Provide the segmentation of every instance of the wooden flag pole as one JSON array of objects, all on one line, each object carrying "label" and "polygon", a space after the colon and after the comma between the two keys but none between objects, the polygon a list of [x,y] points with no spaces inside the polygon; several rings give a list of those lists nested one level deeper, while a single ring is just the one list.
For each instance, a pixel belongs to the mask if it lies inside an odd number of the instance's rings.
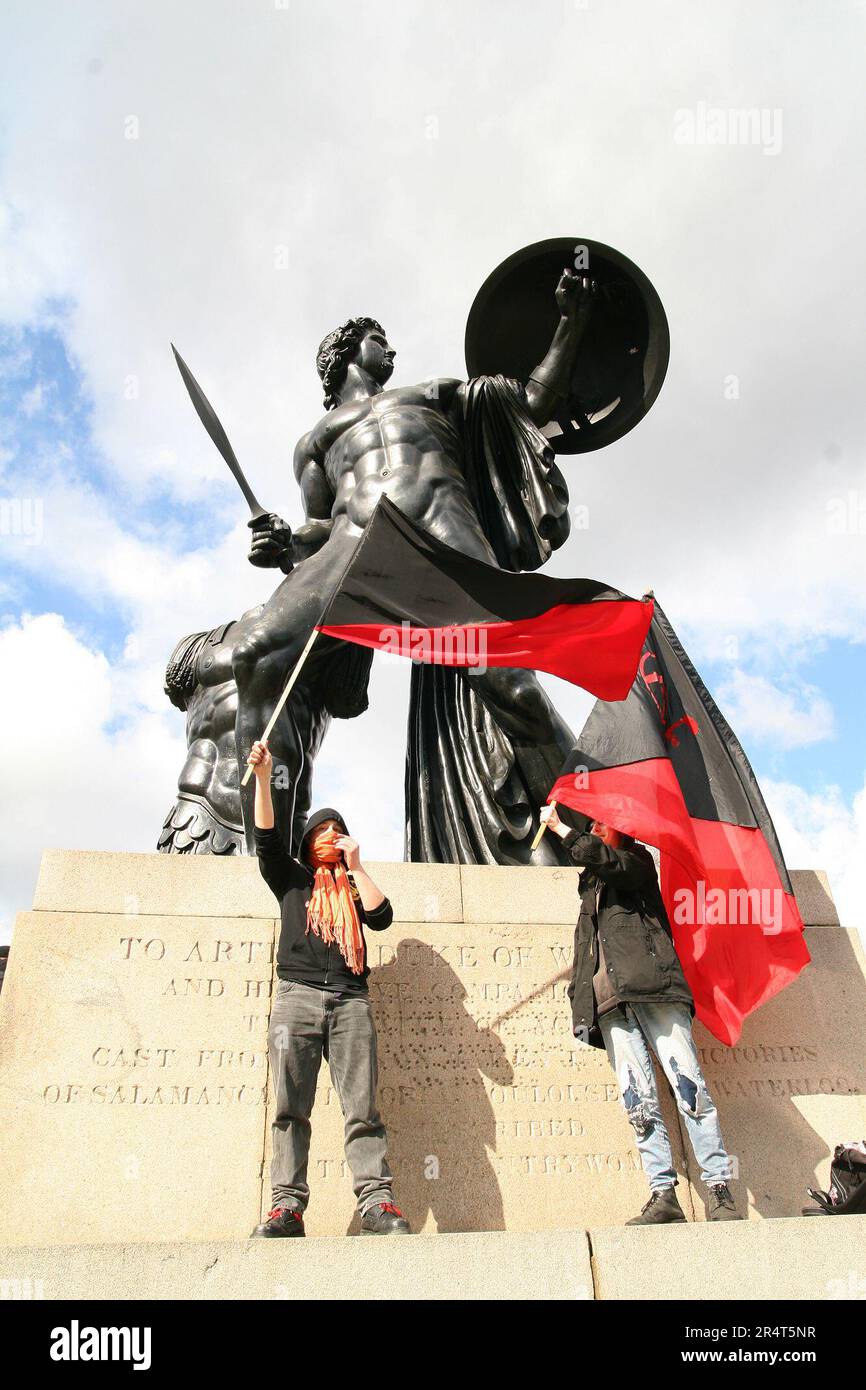
[{"label": "wooden flag pole", "polygon": [[[349,554],[338,581],[335,585],[330,597],[312,630],[305,646],[291,674],[259,742],[268,738],[282,709],[286,702],[324,622],[331,605],[341,588],[351,565],[356,560],[370,533],[372,524],[382,500],[381,495],[377,500],[371,517],[366,526],[358,544]],[[253,771],[252,764],[248,764],[246,771],[241,781],[241,787],[246,786]]]},{"label": "wooden flag pole", "polygon": [[[318,627],[313,627],[306,644],[293,670],[259,741],[267,740],[287,699],[299,675],[319,632]],[[242,787],[246,786],[253,772],[253,765],[248,762],[247,768],[241,782]]]},{"label": "wooden flag pole", "polygon": [[[547,827],[547,822],[541,822],[531,845],[531,852],[535,850],[539,845]],[[549,804],[552,809],[555,809],[557,804],[556,800],[552,800]]]}]

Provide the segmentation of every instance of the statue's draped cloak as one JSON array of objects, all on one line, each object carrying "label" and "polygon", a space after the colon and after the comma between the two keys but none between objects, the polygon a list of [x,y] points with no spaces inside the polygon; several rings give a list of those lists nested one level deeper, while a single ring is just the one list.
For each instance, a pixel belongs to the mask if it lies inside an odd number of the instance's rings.
[{"label": "statue's draped cloak", "polygon": [[[409,861],[514,864],[528,862],[538,812],[561,768],[562,748],[517,743],[508,735],[459,669],[418,663],[412,670],[406,768],[406,857]],[[472,379],[460,393],[465,476],[480,523],[501,568],[516,571],[539,569],[569,534],[568,490],[548,442],[529,417],[524,387],[517,381],[497,376]],[[546,835],[531,862],[570,862],[557,837]]]}]

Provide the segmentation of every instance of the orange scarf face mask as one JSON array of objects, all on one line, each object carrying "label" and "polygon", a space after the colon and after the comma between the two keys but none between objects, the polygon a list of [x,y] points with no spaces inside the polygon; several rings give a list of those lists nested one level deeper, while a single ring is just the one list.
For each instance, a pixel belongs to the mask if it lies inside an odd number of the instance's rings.
[{"label": "orange scarf face mask", "polygon": [[307,858],[316,875],[307,911],[307,934],[311,931],[326,943],[335,942],[352,973],[362,974],[364,966],[364,946],[361,924],[341,851],[336,846],[335,841],[343,832],[338,829],[326,828],[314,832],[307,845]]}]

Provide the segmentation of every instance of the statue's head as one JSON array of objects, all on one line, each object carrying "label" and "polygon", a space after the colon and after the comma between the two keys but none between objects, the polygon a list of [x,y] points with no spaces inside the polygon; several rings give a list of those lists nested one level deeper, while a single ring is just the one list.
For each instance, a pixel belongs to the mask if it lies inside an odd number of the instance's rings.
[{"label": "statue's head", "polygon": [[368,317],[357,317],[346,321],[343,325],[326,335],[319,346],[316,359],[316,366],[324,388],[325,409],[331,410],[340,403],[338,394],[345,380],[350,364],[355,363],[381,386],[391,377],[395,352],[389,345],[384,331],[377,321]]}]

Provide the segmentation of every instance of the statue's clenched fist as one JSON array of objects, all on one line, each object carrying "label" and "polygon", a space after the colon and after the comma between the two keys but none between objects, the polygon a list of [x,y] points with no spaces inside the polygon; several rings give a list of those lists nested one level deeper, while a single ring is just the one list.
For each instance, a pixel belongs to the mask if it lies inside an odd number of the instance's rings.
[{"label": "statue's clenched fist", "polygon": [[583,320],[587,319],[591,313],[597,292],[597,284],[595,280],[566,268],[563,272],[555,292],[555,298],[561,317],[570,319]]},{"label": "statue's clenched fist", "polygon": [[294,567],[292,548],[292,531],[286,522],[276,514],[270,512],[267,516],[255,518],[248,523],[254,533],[248,558],[250,563],[257,567],[266,568],[279,568],[287,575]]}]

